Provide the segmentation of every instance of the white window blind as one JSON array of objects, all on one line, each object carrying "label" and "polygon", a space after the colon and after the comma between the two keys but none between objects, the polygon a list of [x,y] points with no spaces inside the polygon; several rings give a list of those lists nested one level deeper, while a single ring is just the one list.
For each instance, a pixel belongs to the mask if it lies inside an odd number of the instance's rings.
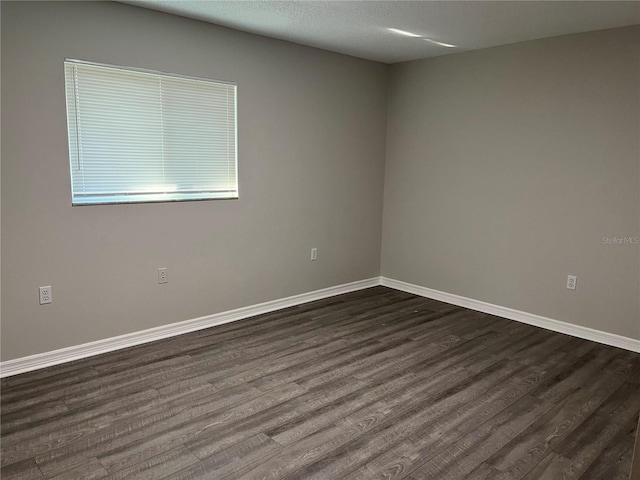
[{"label": "white window blind", "polygon": [[237,157],[236,84],[184,77],[175,75],[67,60],[65,66],[68,130],[73,204],[147,202],[225,198],[238,198]]}]

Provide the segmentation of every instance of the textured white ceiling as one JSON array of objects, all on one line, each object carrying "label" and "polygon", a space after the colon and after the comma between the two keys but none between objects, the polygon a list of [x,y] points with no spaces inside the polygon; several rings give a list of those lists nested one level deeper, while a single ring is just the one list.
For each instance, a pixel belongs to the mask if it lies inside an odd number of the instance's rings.
[{"label": "textured white ceiling", "polygon": [[[393,63],[559,35],[640,24],[640,1],[368,1],[300,1],[122,0],[126,3],[197,19],[232,28],[385,63]],[[456,45],[458,48],[447,48],[421,39],[402,36],[389,32],[389,26],[418,34],[433,40]]]}]

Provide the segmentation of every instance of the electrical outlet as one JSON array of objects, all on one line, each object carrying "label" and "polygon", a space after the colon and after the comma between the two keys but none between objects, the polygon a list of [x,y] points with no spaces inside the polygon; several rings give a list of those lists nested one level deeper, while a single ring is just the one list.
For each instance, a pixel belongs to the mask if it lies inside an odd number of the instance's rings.
[{"label": "electrical outlet", "polygon": [[569,289],[574,290],[576,289],[577,277],[577,276],[572,275],[568,275],[567,280],[566,288]]},{"label": "electrical outlet", "polygon": [[47,304],[52,303],[52,287],[50,286],[42,286],[40,287],[39,288],[39,302],[42,306],[42,304]]},{"label": "electrical outlet", "polygon": [[316,248],[312,248],[311,251],[311,261],[313,261],[317,260],[318,256],[318,249]]},{"label": "electrical outlet", "polygon": [[167,267],[163,267],[158,269],[158,282],[159,284],[168,283],[168,276]]}]

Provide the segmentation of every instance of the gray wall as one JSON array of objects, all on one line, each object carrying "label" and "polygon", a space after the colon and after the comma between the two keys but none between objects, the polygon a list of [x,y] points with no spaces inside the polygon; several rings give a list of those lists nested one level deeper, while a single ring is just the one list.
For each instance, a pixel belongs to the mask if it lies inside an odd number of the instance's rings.
[{"label": "gray wall", "polygon": [[[379,275],[385,140],[387,66],[280,41],[264,38],[122,4],[85,2],[62,3],[2,2],[2,361],[179,321]],[[71,207],[66,130],[63,67],[65,57],[234,81],[238,82],[240,200],[108,206]],[[53,285],[53,304],[39,306],[37,286]],[[156,269],[168,266],[169,284],[158,286]],[[319,261],[309,262],[310,247],[319,247]]]},{"label": "gray wall", "polygon": [[[63,3],[2,2],[2,361],[201,316],[378,275],[382,250],[382,274],[388,277],[609,332],[640,339],[640,246],[602,244],[602,237],[640,236],[640,29],[636,27],[561,37],[401,64],[386,66],[120,4],[85,2]],[[62,62],[67,57],[236,81],[239,86],[240,200],[135,205],[71,207]],[[38,306],[37,286],[53,285],[54,304]],[[169,284],[156,284],[156,268],[169,267]],[[576,292],[563,288],[568,273],[579,275]],[[308,261],[311,246],[319,247],[319,261]]]},{"label": "gray wall", "polygon": [[[604,245],[601,237],[634,237],[640,235],[640,145],[640,26],[547,39],[395,65],[391,71],[389,97],[383,231],[382,274],[395,279],[592,328],[640,339],[639,284],[639,245]],[[567,273],[579,276],[576,292],[565,289]]]}]

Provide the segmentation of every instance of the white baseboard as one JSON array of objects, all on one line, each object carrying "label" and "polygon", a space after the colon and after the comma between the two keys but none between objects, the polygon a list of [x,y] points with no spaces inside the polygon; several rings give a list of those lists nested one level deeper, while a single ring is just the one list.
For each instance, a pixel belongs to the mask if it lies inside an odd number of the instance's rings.
[{"label": "white baseboard", "polygon": [[608,345],[640,353],[640,340],[564,322],[541,316],[469,298],[432,289],[385,277],[380,277],[380,285],[455,305],[517,321],[549,330]]},{"label": "white baseboard", "polygon": [[210,315],[119,336],[11,360],[0,363],[0,378],[14,375],[130,347],[187,333],[310,302],[379,285],[456,305],[569,335],[628,350],[640,353],[640,340],[576,325],[517,310],[384,277],[376,277],[349,283]]},{"label": "white baseboard", "polygon": [[379,285],[380,281],[379,276],[368,279],[349,283],[245,307],[162,326],[70,347],[11,360],[0,363],[0,378],[6,377],[100,354],[171,337],[231,322],[301,304],[363,289]]}]

